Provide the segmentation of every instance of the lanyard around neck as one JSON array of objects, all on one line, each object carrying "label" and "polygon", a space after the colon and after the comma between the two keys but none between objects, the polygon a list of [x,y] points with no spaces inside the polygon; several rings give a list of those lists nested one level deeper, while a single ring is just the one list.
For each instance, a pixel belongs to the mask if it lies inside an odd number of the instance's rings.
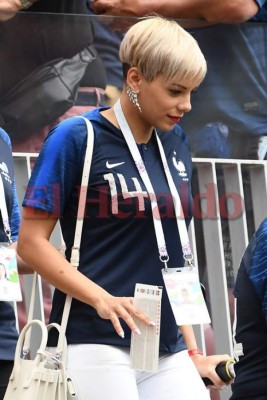
[{"label": "lanyard around neck", "polygon": [[[114,112],[123,135],[133,159],[148,193],[151,203],[152,214],[160,260],[165,264],[165,268],[167,268],[167,263],[169,259],[158,205],[155,193],[151,182],[137,145],[135,141],[127,121],[124,115],[119,99],[114,106]],[[164,150],[156,131],[156,137],[158,145],[162,163],[172,197],[174,205],[177,227],[179,233],[184,259],[191,265],[193,257],[189,241],[189,239],[180,197],[170,172]]]},{"label": "lanyard around neck", "polygon": [[12,242],[11,237],[11,231],[9,222],[9,218],[7,208],[5,194],[4,186],[2,176],[0,172],[0,207],[2,218],[4,230],[8,239],[9,243],[11,243]]}]

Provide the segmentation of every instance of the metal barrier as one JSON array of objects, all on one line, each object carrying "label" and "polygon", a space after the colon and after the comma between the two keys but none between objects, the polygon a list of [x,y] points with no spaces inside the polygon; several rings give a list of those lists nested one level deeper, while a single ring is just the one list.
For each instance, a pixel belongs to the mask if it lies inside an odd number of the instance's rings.
[{"label": "metal barrier", "polygon": [[[190,235],[196,264],[199,268],[200,279],[204,282],[207,290],[207,300],[210,305],[212,326],[195,326],[199,344],[205,352],[226,353],[232,354],[232,320],[233,308],[231,304],[233,284],[236,276],[240,260],[250,238],[267,214],[267,161],[233,160],[211,159],[193,159],[194,167],[194,219],[191,224]],[[13,153],[18,194],[20,203],[24,196],[25,190],[31,171],[31,165],[38,154],[32,153]],[[31,281],[31,277],[24,277],[26,310],[28,309]],[[57,225],[50,241],[59,248],[61,242],[60,230]],[[38,317],[44,318],[42,304],[36,304],[36,313]],[[220,393],[221,400],[229,399],[230,389]]]}]

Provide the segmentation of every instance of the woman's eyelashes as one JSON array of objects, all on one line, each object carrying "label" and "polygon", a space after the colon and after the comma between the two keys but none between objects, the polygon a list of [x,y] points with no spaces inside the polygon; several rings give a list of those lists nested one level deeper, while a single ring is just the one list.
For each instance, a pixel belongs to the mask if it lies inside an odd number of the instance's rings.
[{"label": "woman's eyelashes", "polygon": [[183,90],[181,89],[169,89],[169,93],[173,96],[177,96],[181,94],[182,94]]}]

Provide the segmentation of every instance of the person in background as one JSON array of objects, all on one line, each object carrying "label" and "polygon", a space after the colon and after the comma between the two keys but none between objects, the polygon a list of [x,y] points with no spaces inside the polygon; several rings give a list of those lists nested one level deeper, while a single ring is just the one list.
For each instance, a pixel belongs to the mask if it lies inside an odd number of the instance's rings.
[{"label": "person in background", "polygon": [[[30,73],[44,64],[60,58],[71,58],[86,46],[94,41],[94,31],[92,19],[87,17],[87,5],[86,0],[45,0],[29,1],[23,0],[24,12],[13,14],[12,18],[0,23],[0,50],[1,54],[0,79],[0,98],[5,96],[14,86],[25,79]],[[105,100],[106,74],[103,62],[96,51],[96,59],[89,64],[79,86],[78,94],[73,107],[69,108],[63,115],[59,113],[56,119],[48,120],[47,124],[41,128],[32,126],[31,130],[17,133],[9,132],[12,143],[13,151],[20,152],[39,152],[45,138],[50,130],[63,119],[80,114],[93,108],[104,104]],[[11,3],[15,12],[20,0],[11,0],[6,10],[10,9]],[[0,15],[6,15],[1,10],[5,11],[4,4],[0,3]]]},{"label": "person in background", "polygon": [[267,273],[266,259],[267,255],[267,219],[265,219],[260,226],[251,240],[245,252],[240,264],[235,284],[234,293],[236,300],[236,311],[234,327],[234,346],[235,356],[238,360],[235,366],[236,379],[232,387],[232,395],[230,400],[265,400],[267,395],[267,309],[266,305],[267,291],[266,285]]},{"label": "person in background", "polygon": [[[178,329],[165,289],[163,294],[161,320],[159,371],[154,373],[139,372],[130,368],[130,351],[131,333],[139,335],[138,321],[154,329],[154,321],[133,306],[134,284],[141,283],[163,286],[162,270],[163,265],[159,257],[150,199],[140,171],[145,168],[158,199],[165,193],[173,210],[174,200],[170,193],[158,147],[158,139],[162,144],[174,185],[180,193],[182,205],[187,212],[185,221],[188,227],[192,214],[191,181],[192,163],[186,136],[177,123],[191,108],[190,95],[201,83],[206,73],[206,62],[195,40],[178,24],[159,17],[145,19],[133,25],[125,35],[120,48],[120,58],[124,68],[125,84],[119,101],[112,107],[96,109],[83,115],[93,124],[95,140],[81,244],[79,269],[75,269],[69,262],[76,222],[80,180],[82,173],[87,136],[86,124],[81,118],[71,118],[60,123],[47,138],[34,168],[23,203],[24,209],[18,247],[19,254],[41,275],[56,287],[51,315],[51,322],[60,322],[66,293],[73,297],[67,330],[68,352],[68,370],[76,385],[79,399],[100,398],[136,400],[149,399],[157,400],[179,398],[186,400],[196,398],[200,400],[209,399],[209,393],[200,376],[209,376],[219,390],[224,384],[214,370],[219,361],[230,359],[228,355],[204,356],[198,349],[192,326],[182,326]],[[160,207],[159,211],[170,259],[170,265],[184,265],[184,259],[176,219],[171,217]],[[66,245],[66,259],[48,241],[59,217],[63,236]],[[132,138],[133,144],[129,148],[119,125],[115,107],[121,108],[130,129],[128,135]],[[142,161],[139,172],[130,151],[132,146],[139,152]],[[59,196],[53,197],[50,188],[56,184],[60,189]],[[182,175],[177,172],[178,159],[184,166]],[[52,337],[49,345],[54,346],[57,340]],[[36,186],[44,188],[43,192],[35,191]],[[186,195],[180,191],[186,186]],[[157,137],[156,128],[161,130]],[[41,218],[33,217],[37,213]],[[34,247],[36,252],[29,251]]]},{"label": "person in background", "polygon": [[[3,183],[4,191],[10,224],[11,234],[11,247],[15,249],[20,225],[20,214],[16,190],[12,157],[11,144],[9,137],[5,131],[0,128],[0,172]],[[18,336],[16,325],[14,310],[11,304],[6,301],[0,301],[0,400],[4,399],[4,396],[10,375],[12,370],[16,344]],[[9,243],[9,239],[6,233],[1,216],[0,221],[0,243]],[[32,269],[28,268],[22,260],[17,255],[18,269],[20,273],[33,273]]]},{"label": "person in background", "polygon": [[[102,60],[105,67],[107,82],[105,90],[105,105],[112,106],[121,94],[124,82],[122,68],[119,57],[119,48],[124,35],[124,30],[120,31],[113,29],[112,20],[114,19],[108,16],[102,17],[96,16],[92,8],[92,4],[90,0],[88,0],[87,3],[88,14],[93,15],[92,22],[94,26],[94,44]],[[122,21],[120,20],[120,26]]]},{"label": "person in background", "polygon": [[[228,25],[222,24],[199,29],[195,29],[191,32],[197,40],[209,64],[209,73],[203,87],[205,94],[204,102],[197,92],[192,104],[199,107],[199,113],[192,119],[185,118],[183,127],[188,132],[193,154],[197,157],[204,157],[246,159],[265,159],[267,148],[267,114],[266,110],[267,94],[265,89],[267,80],[266,71],[266,58],[267,0],[246,0],[245,4],[249,7],[250,2],[256,6],[256,11],[249,16],[249,20],[245,23]],[[215,46],[216,41],[221,43],[220,50]]]}]

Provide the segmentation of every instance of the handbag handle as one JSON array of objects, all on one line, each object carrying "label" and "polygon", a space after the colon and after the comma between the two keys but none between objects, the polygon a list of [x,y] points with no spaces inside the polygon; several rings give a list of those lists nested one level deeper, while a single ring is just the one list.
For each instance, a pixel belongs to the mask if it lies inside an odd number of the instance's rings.
[{"label": "handbag handle", "polygon": [[14,380],[14,385],[16,385],[16,376],[18,380],[19,375],[20,363],[18,362],[21,357],[21,352],[24,358],[28,353],[27,351],[25,354],[23,344],[28,336],[33,326],[38,326],[41,330],[41,341],[35,357],[34,364],[38,365],[44,356],[47,344],[48,336],[48,332],[47,328],[43,322],[39,320],[32,320],[24,326],[19,336],[18,341],[16,347],[14,363],[14,367],[11,375],[9,380]]},{"label": "handbag handle", "polygon": [[[65,336],[64,338],[63,349],[62,356],[60,361],[65,365],[67,365],[67,341]],[[57,323],[51,323],[47,325],[47,329],[48,333],[49,333],[51,329],[56,329],[60,335],[61,327],[62,326]],[[56,357],[56,352],[54,356]]]},{"label": "handbag handle", "polygon": [[[87,145],[84,162],[81,184],[81,188],[79,197],[77,217],[75,230],[74,243],[72,249],[70,263],[77,269],[79,265],[79,258],[80,246],[86,202],[86,198],[90,171],[93,154],[94,140],[94,133],[92,125],[90,121],[84,117],[78,116],[75,118],[81,118],[85,121],[87,130]],[[56,357],[61,359],[66,341],[65,335],[72,301],[72,297],[67,294],[66,298],[60,328],[58,342],[56,350]],[[38,279],[38,273],[34,272],[28,317],[28,323],[32,320],[36,294],[36,287]],[[31,331],[28,331],[24,340],[23,353],[26,354],[29,352],[30,346]]]}]

